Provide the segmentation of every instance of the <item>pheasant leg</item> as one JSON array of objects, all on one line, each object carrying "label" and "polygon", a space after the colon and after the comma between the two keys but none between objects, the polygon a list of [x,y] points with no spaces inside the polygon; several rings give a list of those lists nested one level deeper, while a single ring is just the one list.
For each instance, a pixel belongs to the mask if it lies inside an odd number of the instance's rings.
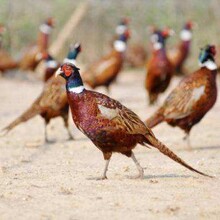
[{"label": "pheasant leg", "polygon": [[130,178],[135,179],[139,179],[137,178],[143,179],[144,177],[144,171],[142,167],[140,165],[135,156],[133,152],[132,151],[131,157],[135,164],[138,170],[139,174],[137,176],[133,177]]}]

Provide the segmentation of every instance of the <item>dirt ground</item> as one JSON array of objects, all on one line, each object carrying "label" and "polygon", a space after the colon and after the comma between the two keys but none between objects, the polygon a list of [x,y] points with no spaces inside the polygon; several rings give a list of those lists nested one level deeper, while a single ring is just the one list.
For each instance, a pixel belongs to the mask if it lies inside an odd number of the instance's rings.
[{"label": "dirt ground", "polygon": [[[201,176],[188,170],[166,157],[156,150],[138,146],[134,152],[141,165],[145,168],[145,178],[141,180],[128,179],[128,176],[136,175],[137,171],[131,159],[119,154],[114,154],[110,163],[108,174],[108,180],[98,181],[90,178],[101,176],[104,166],[104,162],[102,154],[87,138],[74,127],[71,118],[72,130],[76,141],[68,141],[67,133],[60,118],[52,120],[49,126],[49,138],[55,142],[51,144],[44,144],[44,121],[38,116],[27,122],[17,127],[4,137],[0,138],[0,219],[37,219],[45,220],[56,219],[179,219],[220,219],[220,120],[219,116],[220,108],[220,96],[217,103],[201,122],[193,128],[191,135],[191,143],[194,149],[189,151],[183,139],[184,134],[180,129],[171,127],[164,123],[154,129],[156,136],[187,162],[202,171],[217,177],[212,179]],[[0,128],[5,126],[25,110],[41,92],[43,84],[38,81],[31,80],[12,79],[10,77],[0,78]],[[111,96],[118,100],[123,104],[135,111],[144,121],[157,107],[149,107],[146,100],[146,93],[143,86],[144,78],[144,70],[133,71],[129,70],[121,74],[116,84],[111,87]],[[163,101],[169,91],[178,83],[179,79],[175,78],[168,92],[160,97],[159,104]],[[102,88],[98,91],[105,92]]]}]

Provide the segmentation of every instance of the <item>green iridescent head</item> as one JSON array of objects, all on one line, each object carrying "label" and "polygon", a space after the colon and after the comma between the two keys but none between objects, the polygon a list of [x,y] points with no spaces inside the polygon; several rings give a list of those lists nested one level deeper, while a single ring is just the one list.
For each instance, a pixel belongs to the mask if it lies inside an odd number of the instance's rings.
[{"label": "green iridescent head", "polygon": [[214,61],[214,57],[216,53],[216,50],[214,45],[206,45],[205,47],[201,48],[201,51],[199,55],[199,59],[200,63],[203,63],[209,60],[212,61]]}]

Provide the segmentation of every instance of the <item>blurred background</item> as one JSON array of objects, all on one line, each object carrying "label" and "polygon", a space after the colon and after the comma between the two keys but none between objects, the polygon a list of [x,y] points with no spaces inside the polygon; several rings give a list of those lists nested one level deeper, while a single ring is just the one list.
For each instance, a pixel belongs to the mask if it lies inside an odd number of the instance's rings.
[{"label": "blurred background", "polygon": [[[69,44],[78,41],[82,42],[83,52],[80,56],[80,61],[84,63],[90,63],[108,51],[115,28],[121,18],[125,16],[130,18],[130,27],[132,32],[132,36],[130,42],[139,42],[148,47],[149,35],[148,26],[153,24],[162,27],[168,25],[176,31],[176,35],[168,40],[167,46],[172,48],[179,39],[179,32],[183,25],[187,20],[191,20],[197,23],[198,27],[193,32],[193,40],[191,58],[187,60],[188,67],[197,64],[198,51],[204,44],[211,43],[220,44],[220,25],[219,20],[220,0],[187,0],[183,1],[175,0],[139,0],[135,1],[125,0],[121,1],[107,0],[90,0],[87,12],[75,30],[69,42],[65,44],[59,55],[60,59],[64,57]],[[71,16],[76,8],[83,1],[79,0],[40,0],[36,1],[30,0],[21,0],[17,1],[11,0],[0,0],[0,19],[1,23],[5,24],[7,28],[6,36],[4,38],[4,46],[17,58],[22,51],[22,49],[36,41],[39,28],[38,28],[42,21],[49,16],[54,16],[57,26],[53,29],[51,43],[55,39],[63,26]]]}]

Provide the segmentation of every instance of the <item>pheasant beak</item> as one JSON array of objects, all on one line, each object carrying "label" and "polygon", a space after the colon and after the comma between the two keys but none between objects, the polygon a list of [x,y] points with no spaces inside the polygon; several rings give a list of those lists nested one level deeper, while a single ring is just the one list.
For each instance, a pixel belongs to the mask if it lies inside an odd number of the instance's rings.
[{"label": "pheasant beak", "polygon": [[55,73],[55,77],[59,76],[59,75],[63,74],[63,70],[62,72],[61,67],[59,67]]}]

